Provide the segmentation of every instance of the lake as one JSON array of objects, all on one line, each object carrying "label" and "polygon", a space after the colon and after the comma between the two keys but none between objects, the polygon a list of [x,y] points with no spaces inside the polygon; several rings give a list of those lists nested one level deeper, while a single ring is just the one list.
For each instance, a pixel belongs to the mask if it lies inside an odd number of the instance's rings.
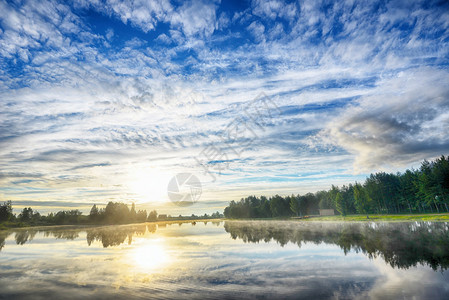
[{"label": "lake", "polygon": [[47,227],[0,231],[0,298],[46,299],[53,298],[86,299],[134,298],[157,299],[299,299],[449,299],[449,223],[414,222],[410,223],[326,223],[282,221],[219,221],[209,222],[158,224],[153,223],[97,227]]}]

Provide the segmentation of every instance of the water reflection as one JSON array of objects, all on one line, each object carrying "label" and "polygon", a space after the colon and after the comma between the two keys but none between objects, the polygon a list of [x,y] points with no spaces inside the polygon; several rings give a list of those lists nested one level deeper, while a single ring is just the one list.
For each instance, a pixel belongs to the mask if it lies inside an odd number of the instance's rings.
[{"label": "water reflection", "polygon": [[15,233],[15,240],[18,245],[22,245],[29,241],[33,240],[34,236],[36,235],[37,231],[19,231]]},{"label": "water reflection", "polygon": [[352,250],[358,253],[361,252],[372,259],[380,257],[392,267],[405,269],[419,265],[429,265],[434,270],[440,269],[445,271],[449,266],[449,223],[418,222],[410,223],[312,223],[245,221],[227,221],[224,226],[225,230],[229,233],[233,239],[240,239],[247,243],[269,242],[273,240],[283,246],[290,242],[297,244],[300,248],[303,243],[311,242],[317,244],[324,243],[338,245],[346,254]]},{"label": "water reflection", "polygon": [[[184,224],[195,226],[198,222],[179,222],[175,223],[160,223],[156,224],[152,223],[125,225],[94,227],[73,227],[69,226],[51,227],[41,227],[21,229],[14,229],[7,231],[0,231],[0,252],[5,244],[5,239],[14,233],[15,237],[15,240],[18,245],[22,245],[33,240],[34,236],[38,233],[42,233],[46,237],[53,237],[57,239],[73,240],[79,237],[81,232],[86,232],[87,243],[89,246],[96,241],[100,242],[105,248],[109,247],[118,246],[125,243],[131,246],[134,236],[142,236],[147,233],[155,233],[158,228],[165,228],[168,226],[178,225],[180,227]],[[218,227],[222,222],[215,221],[211,222],[206,221],[202,222],[206,227],[208,223]]]},{"label": "water reflection", "polygon": [[[128,299],[250,299],[259,298],[272,299],[285,298],[292,299],[305,298],[309,299],[368,298],[388,299],[392,298],[449,299],[449,272],[443,270],[448,266],[448,223],[348,224],[255,221],[251,222],[228,221],[224,222],[209,222],[158,224],[153,223],[97,227],[63,227],[27,228],[0,232],[0,298],[45,298],[53,294],[55,298]],[[435,272],[439,267],[443,271]]]},{"label": "water reflection", "polygon": [[[395,268],[409,268],[420,264],[429,266],[435,270],[439,269],[446,270],[449,266],[449,223],[416,222],[412,223],[312,223],[286,222],[242,221],[227,221],[224,225],[225,231],[229,233],[233,239],[240,239],[247,243],[269,242],[273,240],[282,246],[292,242],[300,248],[302,244],[310,242],[316,244],[324,243],[338,245],[346,255],[350,251],[360,252],[372,259],[379,257]],[[151,224],[145,224],[97,227],[89,228],[34,228],[0,232],[0,251],[5,247],[5,239],[12,234],[17,245],[23,245],[33,240],[37,233],[41,232],[46,237],[53,237],[57,239],[74,240],[80,236],[81,232],[85,232],[87,245],[91,246],[93,242],[99,242],[104,248],[118,246],[122,244],[132,245],[133,238],[139,237],[156,232],[157,228],[165,228],[174,224]],[[156,244],[144,246],[133,255],[144,265],[153,263],[147,262],[148,253],[152,253],[159,262],[164,260],[163,249]],[[221,222],[212,222],[213,225],[219,226]],[[191,223],[190,227],[196,225]],[[182,226],[183,222],[177,225]]]},{"label": "water reflection", "polygon": [[134,235],[140,236],[145,234],[147,230],[153,233],[156,231],[156,224],[143,225],[117,226],[111,226],[95,228],[91,228],[86,230],[87,234],[87,242],[90,247],[93,241],[98,241],[102,243],[103,247],[119,246],[121,244],[127,242],[130,246]]},{"label": "water reflection", "polygon": [[9,235],[10,234],[6,231],[0,231],[0,251],[2,250],[5,245],[5,241],[6,239]]},{"label": "water reflection", "polygon": [[152,239],[154,240],[146,241],[144,244],[140,245],[131,251],[130,256],[136,267],[148,273],[154,270],[163,266],[167,266],[170,262],[170,258],[167,250],[162,239]]},{"label": "water reflection", "polygon": [[[96,241],[100,242],[104,248],[118,246],[125,243],[131,246],[134,236],[142,236],[147,233],[155,233],[158,226],[161,228],[165,228],[168,224],[149,224],[125,225],[94,227],[46,227],[41,227],[22,229],[15,229],[8,231],[4,231],[0,232],[0,252],[5,245],[5,240],[11,235],[13,235],[17,245],[22,245],[32,241],[36,234],[42,233],[44,237],[53,237],[57,239],[74,240],[78,238],[82,232],[86,233],[87,246],[89,246]],[[178,226],[182,226],[180,222]]]}]

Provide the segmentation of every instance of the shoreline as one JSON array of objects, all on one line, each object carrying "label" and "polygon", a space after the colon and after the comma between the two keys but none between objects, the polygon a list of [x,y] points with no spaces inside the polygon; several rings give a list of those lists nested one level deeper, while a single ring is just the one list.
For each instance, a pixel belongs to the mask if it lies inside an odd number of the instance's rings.
[{"label": "shoreline", "polygon": [[127,226],[147,224],[162,224],[160,225],[187,223],[233,221],[279,221],[302,222],[358,222],[362,223],[367,222],[412,222],[416,221],[429,222],[449,222],[449,213],[439,213],[435,214],[418,214],[414,215],[409,214],[401,215],[368,215],[369,219],[366,215],[353,215],[343,216],[339,215],[329,216],[308,216],[301,218],[296,217],[286,218],[252,218],[232,219],[228,218],[214,219],[202,219],[180,220],[164,220],[138,223],[118,224],[81,224],[47,225],[37,225],[18,227],[0,227],[0,231],[23,229],[33,229],[68,228],[88,228],[112,226]]},{"label": "shoreline", "polygon": [[260,218],[238,219],[224,219],[227,221],[236,221],[240,220],[253,221],[271,221],[269,220],[278,221],[284,221],[307,222],[411,222],[415,221],[432,222],[449,222],[449,213],[437,213],[433,214],[416,214],[384,215],[379,215],[375,214],[366,216],[368,215],[351,215],[343,216],[339,215],[329,216],[307,216],[303,218]]},{"label": "shoreline", "polygon": [[170,220],[150,221],[138,223],[116,224],[72,224],[50,225],[35,225],[19,227],[7,227],[1,228],[0,226],[0,231],[14,230],[21,229],[19,230],[26,229],[36,229],[43,228],[41,229],[60,228],[68,228],[66,229],[75,228],[92,228],[97,227],[120,226],[128,226],[148,224],[166,224],[164,225],[171,224],[187,223],[210,222],[220,222],[226,219],[191,219],[189,220]]}]

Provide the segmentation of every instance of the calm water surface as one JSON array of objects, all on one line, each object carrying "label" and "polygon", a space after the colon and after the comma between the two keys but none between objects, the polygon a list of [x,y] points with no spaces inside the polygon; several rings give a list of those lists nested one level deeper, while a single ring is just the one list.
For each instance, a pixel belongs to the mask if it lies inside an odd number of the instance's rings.
[{"label": "calm water surface", "polygon": [[0,231],[0,298],[46,299],[53,298],[109,299],[113,298],[222,299],[280,299],[284,298],[331,299],[449,299],[449,231],[449,223],[324,223],[276,221],[228,221],[173,224],[150,224],[82,228],[57,227]]}]

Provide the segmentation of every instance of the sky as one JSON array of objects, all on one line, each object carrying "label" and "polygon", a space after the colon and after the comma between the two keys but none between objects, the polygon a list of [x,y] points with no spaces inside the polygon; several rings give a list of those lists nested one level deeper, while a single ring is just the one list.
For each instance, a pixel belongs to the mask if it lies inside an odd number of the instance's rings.
[{"label": "sky", "polygon": [[[199,214],[221,211],[228,202],[250,195],[301,194],[365,179],[373,171],[395,172],[418,166],[422,160],[449,154],[449,4],[445,1],[199,1],[114,1],[0,1],[0,201],[12,200],[15,208],[31,206],[42,212],[70,209],[88,211],[93,204],[103,205],[110,201],[133,202],[139,207],[174,214]],[[185,208],[177,207],[170,202],[167,191],[169,181],[178,173],[193,174],[201,182],[202,194],[195,205]]]}]

